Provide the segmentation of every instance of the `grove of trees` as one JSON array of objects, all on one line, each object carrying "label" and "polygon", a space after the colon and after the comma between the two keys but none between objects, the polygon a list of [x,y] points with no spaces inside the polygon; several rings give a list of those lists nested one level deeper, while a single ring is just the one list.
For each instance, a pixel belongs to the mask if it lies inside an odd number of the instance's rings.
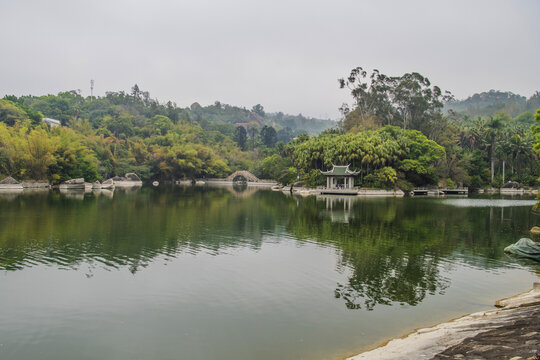
[{"label": "grove of trees", "polygon": [[[529,109],[536,104],[538,93],[527,100],[509,93],[491,92],[459,102],[419,73],[408,73],[401,76],[387,76],[376,70],[370,73],[359,67],[352,70],[349,76],[339,80],[339,86],[350,90],[354,102],[341,105],[342,117],[340,123],[279,113],[269,113],[258,103],[250,110],[216,102],[208,107],[195,103],[188,108],[182,108],[171,102],[161,103],[135,85],[130,92],[109,92],[103,97],[83,97],[76,90],[43,96],[6,96],[0,100],[0,178],[12,176],[18,179],[47,179],[54,183],[77,177],[84,177],[88,182],[136,171],[143,179],[173,180],[206,177],[224,177],[236,170],[249,170],[260,178],[277,180],[285,184],[294,182],[299,178],[312,186],[325,183],[319,170],[326,170],[333,165],[348,165],[361,172],[356,184],[362,186],[409,189],[414,186],[437,184],[445,186],[498,187],[511,179],[529,187],[538,185],[540,142],[540,126],[535,126],[535,120],[540,123],[540,112],[533,113]],[[42,122],[43,116],[61,120],[62,126],[51,128]],[[502,106],[499,98],[508,100]]]}]

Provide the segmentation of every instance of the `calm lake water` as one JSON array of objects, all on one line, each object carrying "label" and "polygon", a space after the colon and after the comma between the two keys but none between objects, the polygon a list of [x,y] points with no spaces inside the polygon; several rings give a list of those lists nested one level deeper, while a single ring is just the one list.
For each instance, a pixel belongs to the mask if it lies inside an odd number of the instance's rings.
[{"label": "calm lake water", "polygon": [[133,192],[117,191],[105,194],[65,195],[54,191],[41,194],[0,195],[0,359],[130,359],[330,359],[343,357],[418,327],[429,325],[467,313],[489,308],[497,299],[530,289],[538,271],[534,264],[504,255],[504,247],[528,235],[530,227],[540,222],[531,211],[532,200],[413,198],[295,198],[275,191],[246,189],[238,192],[231,188],[143,188]]}]

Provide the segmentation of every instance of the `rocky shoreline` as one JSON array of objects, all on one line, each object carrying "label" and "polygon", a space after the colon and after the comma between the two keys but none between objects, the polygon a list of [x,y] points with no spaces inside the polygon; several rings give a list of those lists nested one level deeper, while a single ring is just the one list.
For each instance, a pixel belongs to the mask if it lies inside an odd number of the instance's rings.
[{"label": "rocky shoreline", "polygon": [[540,352],[540,283],[535,283],[531,291],[497,301],[495,305],[497,309],[470,314],[457,319],[428,328],[419,329],[401,338],[394,339],[377,348],[346,359],[348,360],[376,360],[419,359],[434,359],[438,360],[447,359],[510,359],[514,360],[527,359],[536,359],[536,352]]},{"label": "rocky shoreline", "polygon": [[122,187],[126,188],[139,187],[143,185],[142,180],[134,173],[128,173],[122,177],[116,176],[106,180],[101,183],[98,181],[91,183],[85,182],[85,178],[78,178],[65,181],[58,185],[51,186],[47,180],[25,180],[20,182],[10,176],[0,181],[0,192],[21,192],[25,189],[46,189],[57,188],[63,191],[79,190],[88,191],[103,189],[113,189],[116,187]]}]

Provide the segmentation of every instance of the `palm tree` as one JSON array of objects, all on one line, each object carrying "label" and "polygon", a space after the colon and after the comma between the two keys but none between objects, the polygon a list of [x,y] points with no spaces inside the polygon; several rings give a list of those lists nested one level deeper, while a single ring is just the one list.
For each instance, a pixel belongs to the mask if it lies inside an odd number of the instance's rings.
[{"label": "palm tree", "polygon": [[486,125],[487,129],[486,135],[489,140],[490,148],[491,170],[491,180],[493,183],[494,177],[494,168],[496,151],[495,146],[496,148],[496,142],[500,136],[501,130],[504,126],[503,120],[502,116],[497,115],[490,118]]}]

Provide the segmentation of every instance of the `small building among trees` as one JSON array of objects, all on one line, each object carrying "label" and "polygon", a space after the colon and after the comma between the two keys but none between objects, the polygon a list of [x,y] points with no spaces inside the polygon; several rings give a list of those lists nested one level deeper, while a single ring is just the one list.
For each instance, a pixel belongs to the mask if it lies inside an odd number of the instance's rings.
[{"label": "small building among trees", "polygon": [[[339,166],[333,165],[332,169],[328,171],[320,171],[326,177],[327,183],[327,188],[332,189],[340,187],[344,189],[354,189],[354,178],[361,172],[355,171],[349,169],[350,164],[345,166]],[[343,182],[340,181],[343,180]]]},{"label": "small building among trees", "polygon": [[44,118],[41,120],[52,128],[61,125],[61,121],[59,120],[44,117]]}]

